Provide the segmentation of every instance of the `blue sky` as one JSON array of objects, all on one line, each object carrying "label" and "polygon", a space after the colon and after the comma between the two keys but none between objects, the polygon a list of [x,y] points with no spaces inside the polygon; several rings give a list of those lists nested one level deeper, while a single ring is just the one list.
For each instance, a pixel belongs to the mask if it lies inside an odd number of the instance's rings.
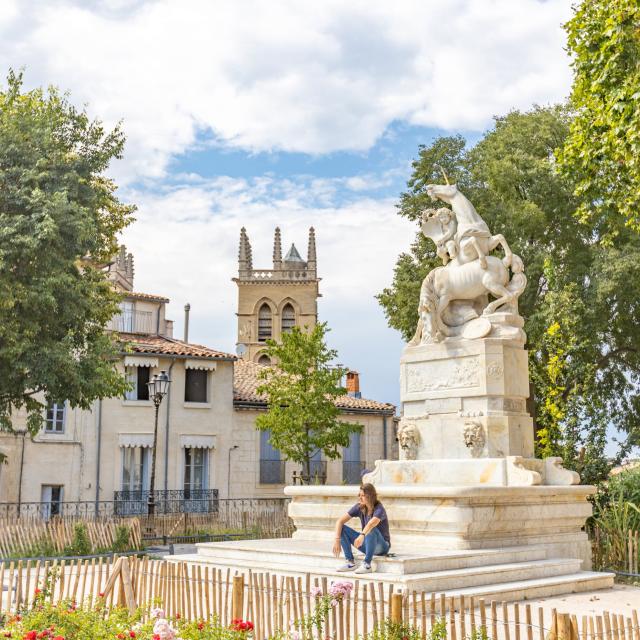
[{"label": "blue sky", "polygon": [[128,139],[125,154],[110,170],[124,200],[138,205],[137,219],[122,238],[135,257],[137,290],[169,295],[177,336],[182,336],[183,304],[192,303],[190,339],[230,352],[235,349],[237,245],[240,227],[246,227],[253,246],[255,267],[270,267],[274,226],[281,226],[284,246],[294,242],[304,255],[309,225],[316,228],[321,285],[320,318],[327,321],[341,362],[360,371],[365,396],[398,403],[398,362],[403,343],[389,327],[373,296],[390,283],[397,254],[408,249],[417,229],[395,213],[395,204],[405,185],[419,144],[429,144],[436,135],[462,134],[472,143],[491,125],[492,116],[562,100],[569,91],[571,77],[561,24],[571,16],[570,0],[476,0],[375,2],[327,0],[309,4],[292,0],[215,2],[203,0],[4,0],[0,5],[0,67],[24,68],[27,86],[55,84],[109,127],[120,121]]}]

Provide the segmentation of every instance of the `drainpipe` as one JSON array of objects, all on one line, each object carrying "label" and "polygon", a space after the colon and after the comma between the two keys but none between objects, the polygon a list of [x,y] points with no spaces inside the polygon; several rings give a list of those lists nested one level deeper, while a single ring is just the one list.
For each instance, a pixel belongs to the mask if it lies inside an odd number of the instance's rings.
[{"label": "drainpipe", "polygon": [[387,452],[388,454],[387,447],[387,417],[384,413],[383,416],[383,459],[387,460]]},{"label": "drainpipe", "polygon": [[160,335],[160,330],[159,332],[160,326],[160,313],[163,303],[159,303],[157,312],[156,329],[156,335]]},{"label": "drainpipe", "polygon": [[185,314],[184,325],[184,342],[188,344],[189,330],[189,316],[190,308],[191,308],[189,303],[187,303],[184,307]]},{"label": "drainpipe", "polygon": [[101,455],[102,408],[102,399],[98,399],[97,434],[96,468],[96,474],[95,505],[95,515],[98,515],[100,494],[100,477]]},{"label": "drainpipe", "polygon": [[[168,490],[168,468],[169,460],[168,462],[169,440],[170,414],[170,402],[173,385],[170,384],[166,399],[166,411],[165,434],[164,468],[164,485],[165,497]],[[171,373],[176,360],[171,362],[168,371],[168,375],[171,380]]]}]

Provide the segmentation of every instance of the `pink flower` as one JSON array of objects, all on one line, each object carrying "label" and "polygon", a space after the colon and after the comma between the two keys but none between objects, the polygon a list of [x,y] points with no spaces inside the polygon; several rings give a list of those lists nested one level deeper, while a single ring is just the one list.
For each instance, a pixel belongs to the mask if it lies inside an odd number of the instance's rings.
[{"label": "pink flower", "polygon": [[318,597],[322,596],[322,590],[321,588],[317,586],[312,586],[310,592],[312,597]]}]

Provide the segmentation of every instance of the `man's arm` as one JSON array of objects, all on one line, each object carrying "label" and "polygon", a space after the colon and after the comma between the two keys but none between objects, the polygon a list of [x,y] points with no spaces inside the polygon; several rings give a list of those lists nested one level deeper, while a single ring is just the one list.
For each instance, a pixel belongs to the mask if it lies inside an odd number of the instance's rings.
[{"label": "man's arm", "polygon": [[335,534],[334,539],[333,552],[336,557],[339,555],[341,548],[340,540],[343,526],[345,524],[350,520],[352,516],[347,513],[342,516],[336,521],[335,528]]}]

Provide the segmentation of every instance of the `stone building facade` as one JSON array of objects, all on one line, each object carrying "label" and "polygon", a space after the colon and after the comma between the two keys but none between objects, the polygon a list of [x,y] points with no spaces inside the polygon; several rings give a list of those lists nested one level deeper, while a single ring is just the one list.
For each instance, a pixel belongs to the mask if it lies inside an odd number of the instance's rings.
[{"label": "stone building facade", "polygon": [[[133,291],[133,257],[123,249],[109,268],[110,278],[123,295],[120,314],[113,319],[109,328],[118,334],[123,346],[118,367],[133,386],[124,398],[109,398],[95,402],[91,410],[72,409],[63,401],[47,408],[43,429],[33,438],[20,434],[25,416],[15,414],[14,425],[19,434],[0,434],[0,453],[6,455],[7,463],[0,466],[0,503],[44,503],[53,514],[60,502],[88,505],[114,501],[121,514],[144,510],[149,483],[153,440],[154,408],[145,385],[154,374],[167,370],[172,384],[160,407],[155,489],[177,504],[180,510],[207,510],[208,499],[233,498],[283,497],[282,487],[289,483],[297,466],[282,460],[263,433],[256,430],[254,421],[267,404],[257,393],[259,362],[262,336],[252,335],[244,358],[173,337],[173,322],[166,317],[167,297]],[[362,423],[366,428],[344,453],[343,460],[327,462],[315,460],[318,476],[331,483],[358,482],[362,468],[371,467],[377,458],[397,457],[394,430],[394,406],[361,398],[355,371],[348,375],[349,394],[337,400],[344,419]],[[244,321],[257,319],[261,300],[267,300],[275,322],[272,335],[278,337],[284,310],[288,304],[294,309],[296,325],[315,324],[318,284],[312,259],[306,262],[307,281],[298,286],[297,280],[269,287],[269,296],[247,281],[238,287],[253,294],[240,295]]]}]

